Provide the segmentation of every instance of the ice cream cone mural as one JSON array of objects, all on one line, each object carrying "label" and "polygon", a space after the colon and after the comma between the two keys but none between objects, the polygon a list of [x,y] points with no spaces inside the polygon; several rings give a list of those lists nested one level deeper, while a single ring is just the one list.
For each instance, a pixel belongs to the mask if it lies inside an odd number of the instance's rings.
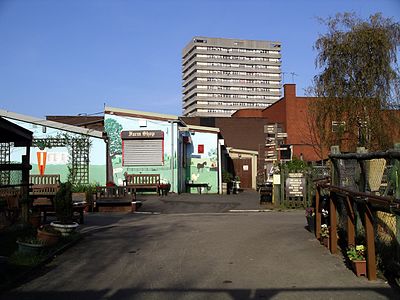
[{"label": "ice cream cone mural", "polygon": [[43,151],[38,151],[37,154],[38,166],[40,175],[44,175],[45,169],[46,164],[47,152]]}]

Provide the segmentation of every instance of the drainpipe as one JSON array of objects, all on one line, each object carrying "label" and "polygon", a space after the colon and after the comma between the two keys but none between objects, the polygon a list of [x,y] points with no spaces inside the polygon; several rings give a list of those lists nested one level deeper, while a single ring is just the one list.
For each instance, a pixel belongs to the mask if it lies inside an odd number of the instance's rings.
[{"label": "drainpipe", "polygon": [[174,121],[172,120],[170,121],[171,125],[171,156],[170,160],[171,174],[171,182],[172,192],[174,192],[175,186],[174,166]]},{"label": "drainpipe", "polygon": [[218,190],[219,194],[222,194],[222,167],[221,162],[222,164],[221,152],[221,148],[224,144],[224,140],[217,137],[217,146],[218,152],[217,150],[218,156],[218,186],[219,184]]}]

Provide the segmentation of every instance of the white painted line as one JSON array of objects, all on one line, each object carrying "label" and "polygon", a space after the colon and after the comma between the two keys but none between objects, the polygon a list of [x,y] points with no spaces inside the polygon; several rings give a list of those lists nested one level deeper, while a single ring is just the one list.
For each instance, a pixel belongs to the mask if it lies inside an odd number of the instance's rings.
[{"label": "white painted line", "polygon": [[242,209],[244,210],[230,210],[228,211],[233,213],[240,212],[268,212],[273,211],[268,209],[264,210],[246,210]]},{"label": "white painted line", "polygon": [[153,212],[139,211],[135,211],[134,214],[138,214],[153,215],[158,215],[161,213],[159,212]]}]

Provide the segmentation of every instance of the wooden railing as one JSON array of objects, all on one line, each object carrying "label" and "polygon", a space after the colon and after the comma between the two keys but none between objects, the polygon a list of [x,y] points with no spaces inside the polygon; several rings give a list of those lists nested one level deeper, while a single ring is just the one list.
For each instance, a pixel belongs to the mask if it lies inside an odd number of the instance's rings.
[{"label": "wooden railing", "polygon": [[[364,153],[352,153],[346,154],[336,153],[329,156],[332,162],[333,168],[332,177],[323,179],[316,182],[315,221],[315,235],[317,239],[321,239],[322,209],[328,209],[330,230],[329,235],[329,248],[332,254],[338,253],[338,220],[344,221],[340,225],[345,227],[343,231],[345,236],[341,237],[346,241],[347,245],[343,245],[343,241],[340,241],[342,246],[347,247],[356,245],[356,237],[358,224],[362,223],[365,233],[366,254],[367,270],[367,276],[369,280],[376,280],[377,276],[376,244],[375,246],[377,218],[376,215],[380,212],[390,213],[396,219],[398,224],[400,220],[400,199],[396,199],[394,192],[385,196],[379,195],[379,189],[373,190],[372,185],[380,186],[381,182],[383,169],[381,168],[378,184],[372,184],[368,182],[367,169],[364,161],[375,159],[384,159],[394,165],[398,164],[400,157],[400,150],[391,150],[386,152]],[[358,165],[358,174],[348,173],[348,170],[343,170],[343,163],[348,160],[353,160],[356,166]],[[399,238],[400,236],[398,232],[392,241],[396,249],[400,252]],[[346,186],[344,177],[352,179],[358,177],[358,180],[354,180],[352,185]],[[328,205],[322,207],[322,190],[327,197]],[[397,254],[392,254],[393,258],[398,260]],[[357,222],[358,218],[364,222]],[[353,166],[353,170],[357,169]]]}]

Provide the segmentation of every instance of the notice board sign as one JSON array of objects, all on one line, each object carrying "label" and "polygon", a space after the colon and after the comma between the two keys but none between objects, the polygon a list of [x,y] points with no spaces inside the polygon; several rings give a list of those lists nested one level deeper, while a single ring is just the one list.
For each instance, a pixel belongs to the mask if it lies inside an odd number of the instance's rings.
[{"label": "notice board sign", "polygon": [[289,173],[287,178],[285,184],[286,197],[304,197],[305,189],[305,179],[303,174],[301,173]]}]

